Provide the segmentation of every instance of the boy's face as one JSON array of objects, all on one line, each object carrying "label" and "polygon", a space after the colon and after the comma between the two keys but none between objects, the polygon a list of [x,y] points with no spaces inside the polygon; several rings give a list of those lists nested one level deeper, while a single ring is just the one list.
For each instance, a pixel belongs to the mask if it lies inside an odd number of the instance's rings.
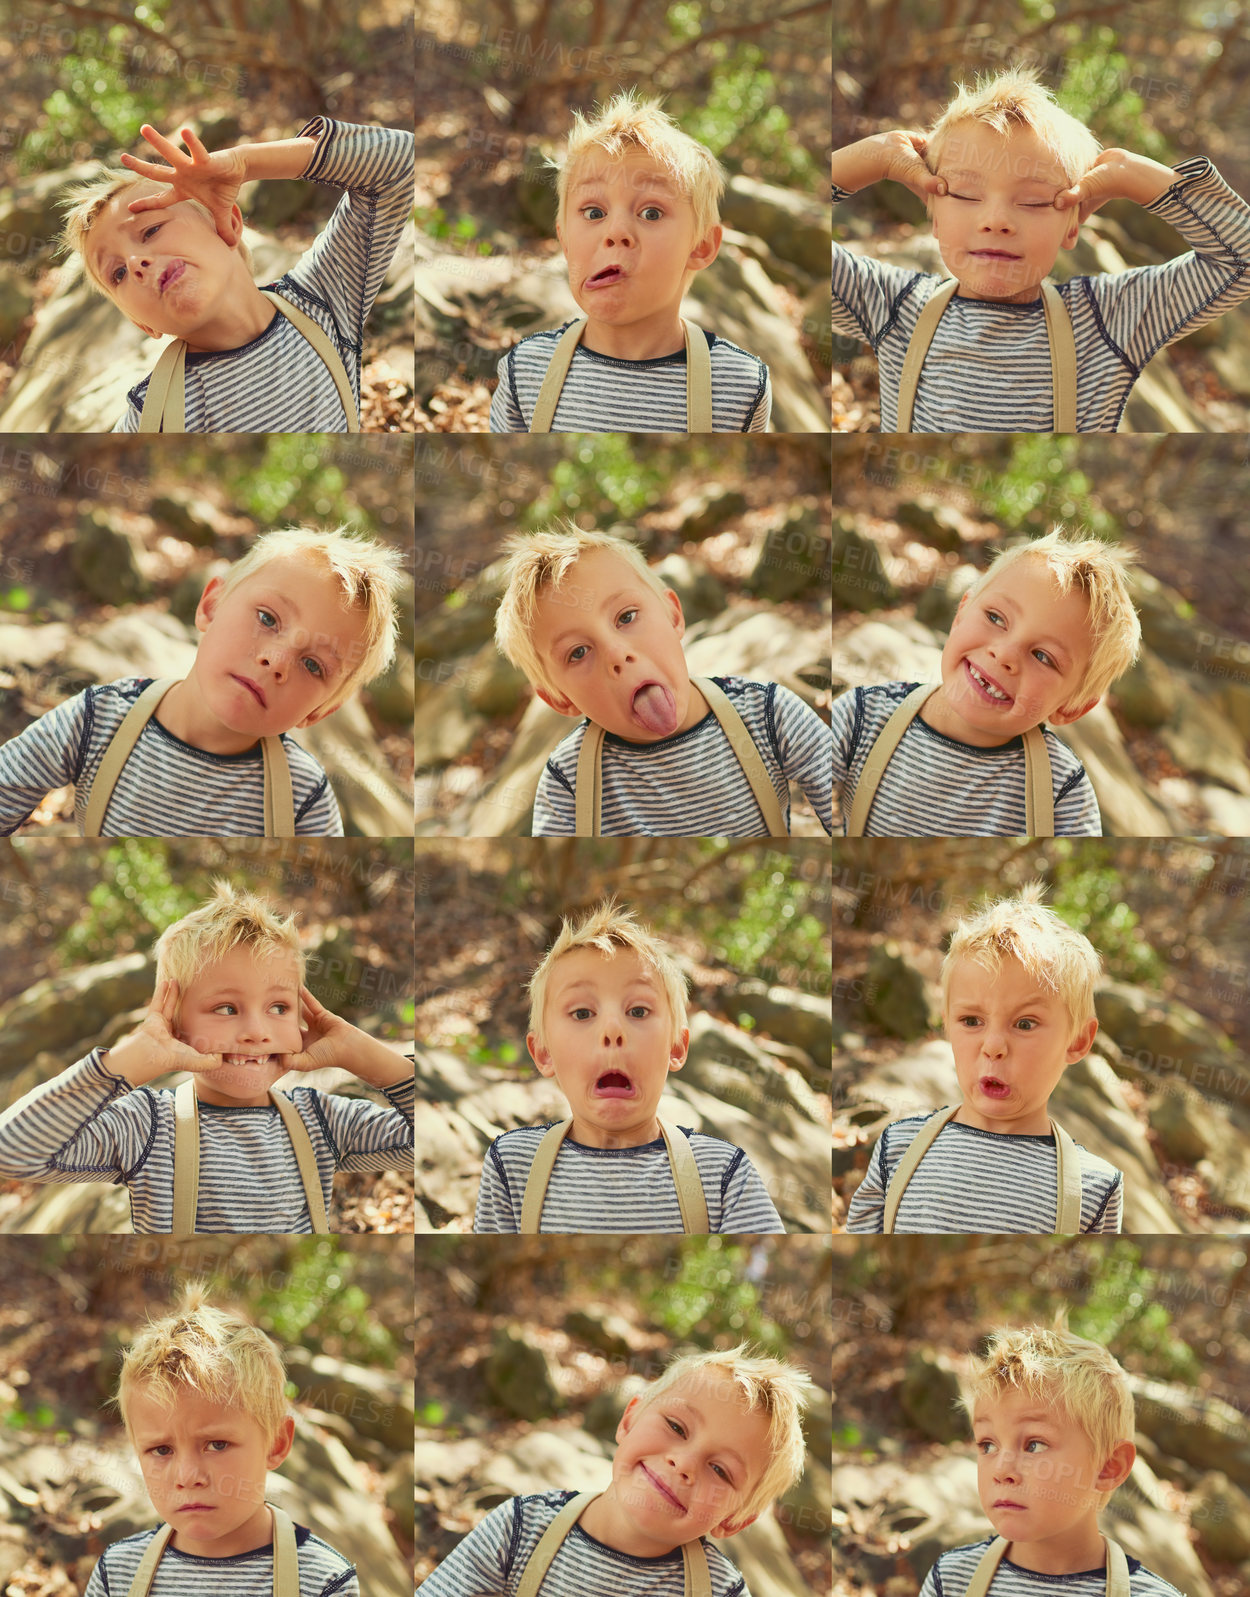
[{"label": "boy's face", "polygon": [[660,597],[628,562],[609,550],[593,549],[581,557],[560,589],[544,591],[535,606],[534,640],[552,686],[535,688],[539,698],[564,715],[581,716],[623,738],[636,743],[654,743],[696,724],[707,711],[702,696],[692,687],[681,643],[685,628],[680,602],[670,590]]},{"label": "boy's face", "polygon": [[641,1145],[659,1135],[655,1114],[670,1071],[680,1069],[686,1057],[690,1032],[685,1027],[675,1041],[671,1037],[672,1020],[660,981],[631,950],[622,949],[610,957],[592,949],[576,949],[558,959],[550,971],[545,1001],[544,1039],[531,1032],[526,1043],[540,1073],[555,1080],[568,1102],[573,1121],[570,1136],[577,1142],[600,1148]]},{"label": "boy's face", "polygon": [[1062,1407],[1021,1391],[1007,1391],[976,1407],[973,1428],[978,1461],[978,1489],[982,1507],[995,1531],[1012,1543],[1013,1561],[1023,1553],[1027,1567],[1069,1574],[1089,1567],[1081,1547],[1097,1532],[1096,1519],[1100,1496],[1112,1490],[1127,1477],[1135,1455],[1131,1441],[1119,1443],[1108,1461],[1097,1460],[1091,1440]]},{"label": "boy's face", "polygon": [[614,158],[595,148],[586,153],[570,175],[563,218],[556,229],[565,255],[573,298],[591,323],[621,330],[674,320],[693,272],[711,263],[718,252],[722,230],[717,224],[702,241],[697,237],[693,207],[661,163],[641,150]]},{"label": "boy's face", "polygon": [[655,1557],[683,1543],[705,1535],[734,1535],[758,1516],[743,1514],[743,1506],[760,1481],[768,1445],[768,1419],[761,1410],[749,1411],[731,1383],[705,1371],[682,1381],[652,1400],[636,1397],[630,1401],[617,1429],[611,1500],[636,1540],[638,1556],[645,1542],[653,1545]]},{"label": "boy's face", "polygon": [[1004,958],[996,975],[972,958],[960,958],[952,967],[945,1021],[946,1034],[953,1051],[963,1101],[956,1119],[981,1130],[1037,1135],[1050,1133],[1048,1100],[1066,1068],[1087,1054],[1098,1027],[1094,1019],[1075,1029],[1061,997],[1047,991],[1016,959]]},{"label": "boy's face", "polygon": [[1004,135],[976,120],[955,125],[942,150],[937,173],[946,179],[949,193],[932,199],[933,231],[946,267],[958,280],[960,297],[1007,302],[1030,302],[1038,298],[1039,286],[1052,269],[1060,248],[1072,248],[1079,230],[1079,211],[1054,209],[1055,196],[1070,186],[1061,165],[1033,129],[1017,125]]},{"label": "boy's face", "polygon": [[940,660],[943,685],[923,709],[924,720],[940,732],[980,748],[998,746],[1047,720],[1057,725],[1071,724],[1098,702],[1072,703],[1089,661],[1090,649],[1088,602],[1075,588],[1062,596],[1041,560],[1020,559],[973,596],[963,596]]},{"label": "boy's face", "polygon": [[127,1422],[151,1502],[160,1517],[174,1528],[173,1546],[180,1551],[202,1557],[230,1557],[270,1544],[270,1518],[264,1503],[266,1472],[278,1467],[290,1451],[294,1422],[286,1418],[276,1438],[268,1438],[257,1421],[241,1408],[223,1407],[188,1389],[171,1408],[159,1404],[140,1384],[127,1396]]},{"label": "boy's face", "polygon": [[292,555],[271,560],[224,596],[220,577],[208,582],[194,620],[202,637],[191,674],[206,710],[230,732],[252,741],[314,724],[328,715],[343,680],[360,660],[366,624],[365,611],[347,607],[334,575],[317,560]]},{"label": "boy's face", "polygon": [[194,1077],[199,1101],[221,1106],[254,1106],[268,1104],[268,1088],[287,1071],[283,1056],[301,1050],[299,1018],[299,965],[293,954],[260,955],[241,945],[204,969],[181,993],[177,1035],[200,1052],[223,1054],[222,1066]]}]

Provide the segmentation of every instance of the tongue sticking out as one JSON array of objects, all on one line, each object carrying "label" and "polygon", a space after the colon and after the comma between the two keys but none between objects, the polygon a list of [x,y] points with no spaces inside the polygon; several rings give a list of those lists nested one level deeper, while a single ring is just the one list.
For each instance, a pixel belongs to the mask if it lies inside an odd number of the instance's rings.
[{"label": "tongue sticking out", "polygon": [[676,730],[677,716],[675,701],[670,691],[660,683],[648,683],[634,694],[632,708],[635,716],[647,730],[661,736],[667,736]]}]

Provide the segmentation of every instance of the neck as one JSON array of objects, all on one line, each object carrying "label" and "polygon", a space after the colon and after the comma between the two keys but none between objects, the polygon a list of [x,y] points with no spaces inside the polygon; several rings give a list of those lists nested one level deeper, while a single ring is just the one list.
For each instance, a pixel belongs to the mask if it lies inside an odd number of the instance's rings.
[{"label": "neck", "polygon": [[1108,1562],[1104,1540],[1098,1529],[1095,1515],[1092,1510],[1088,1520],[1083,1519],[1060,1537],[1049,1538],[1044,1541],[1011,1543],[1003,1556],[1018,1566],[1034,1572],[1051,1575],[1066,1575],[1104,1568]]},{"label": "neck", "polygon": [[582,345],[594,351],[621,360],[640,360],[658,358],[672,354],[684,347],[684,335],[678,308],[673,306],[625,327],[615,327],[590,318],[581,338]]},{"label": "neck", "polygon": [[943,685],[925,701],[918,715],[925,725],[951,739],[979,748],[991,748],[1004,746],[1020,734],[1014,732],[1005,738],[972,726],[949,705],[946,689]]},{"label": "neck", "polygon": [[603,1149],[610,1149],[641,1146],[653,1141],[661,1136],[658,1119],[652,1114],[634,1125],[608,1129],[596,1126],[575,1115],[568,1135],[571,1140],[586,1146]]},{"label": "neck", "polygon": [[1041,283],[1013,294],[1007,295],[992,295],[978,294],[965,290],[962,284],[956,291],[955,296],[979,302],[999,304],[1021,304],[1032,303],[1041,297]]},{"label": "neck", "polygon": [[186,679],[172,687],[162,700],[155,717],[167,731],[194,747],[216,754],[242,753],[256,746],[258,739],[253,735],[234,731],[215,717],[203,702],[193,666]]},{"label": "neck", "polygon": [[586,1532],[605,1545],[633,1557],[644,1558],[658,1558],[672,1552],[679,1543],[650,1537],[639,1530],[626,1513],[613,1482],[605,1491],[587,1506],[578,1523]]},{"label": "neck", "polygon": [[206,1541],[191,1537],[176,1529],[169,1544],[179,1551],[199,1557],[218,1558],[232,1557],[272,1545],[274,1538],[272,1515],[268,1505],[262,1502],[252,1514],[229,1536]]},{"label": "neck", "polygon": [[246,286],[241,282],[231,285],[227,303],[197,327],[186,341],[189,352],[204,353],[236,349],[252,341],[265,330],[278,312],[244,270]]},{"label": "neck", "polygon": [[1030,1135],[1045,1136],[1050,1134],[1051,1123],[1047,1104],[1036,1110],[1030,1110],[1016,1117],[999,1117],[991,1118],[981,1114],[964,1102],[953,1117],[955,1122],[980,1130],[1010,1135]]}]

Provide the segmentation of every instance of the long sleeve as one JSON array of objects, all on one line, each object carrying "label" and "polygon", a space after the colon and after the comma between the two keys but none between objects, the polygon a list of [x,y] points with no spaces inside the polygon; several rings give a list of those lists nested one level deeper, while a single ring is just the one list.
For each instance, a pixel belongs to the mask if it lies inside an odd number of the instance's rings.
[{"label": "long sleeve", "polygon": [[133,1093],[129,1083],[108,1073],[99,1049],[94,1051],[55,1077],[28,1092],[0,1116],[0,1177],[45,1183],[79,1182],[114,1182],[129,1179],[145,1160],[156,1125],[148,1093]]},{"label": "long sleeve", "polygon": [[827,834],[832,833],[832,739],[830,729],[808,705],[789,689],[778,686],[775,703],[776,739],[784,775],[802,789]]},{"label": "long sleeve", "polygon": [[474,1218],[473,1228],[474,1234],[514,1234],[517,1230],[515,1219],[516,1208],[513,1204],[505,1171],[497,1153],[496,1144],[492,1143],[484,1158]]},{"label": "long sleeve", "polygon": [[335,1168],[350,1171],[380,1171],[390,1169],[410,1169],[412,1165],[415,1097],[415,1080],[408,1080],[387,1088],[378,1088],[388,1101],[385,1105],[366,1099],[333,1094],[317,1094],[314,1107],[324,1121],[327,1138],[334,1156]]},{"label": "long sleeve", "polygon": [[744,1153],[723,1185],[723,1204],[719,1233],[726,1235],[759,1234],[785,1234],[785,1228],[768,1191],[758,1171]]},{"label": "long sleeve", "polygon": [[867,1173],[851,1200],[847,1213],[845,1229],[848,1234],[883,1234],[886,1185],[883,1160],[885,1141],[884,1134],[875,1147],[871,1156]]},{"label": "long sleeve", "polygon": [[0,746],[0,835],[12,835],[49,792],[77,781],[82,761],[88,695],[80,693],[37,719],[16,736]]}]

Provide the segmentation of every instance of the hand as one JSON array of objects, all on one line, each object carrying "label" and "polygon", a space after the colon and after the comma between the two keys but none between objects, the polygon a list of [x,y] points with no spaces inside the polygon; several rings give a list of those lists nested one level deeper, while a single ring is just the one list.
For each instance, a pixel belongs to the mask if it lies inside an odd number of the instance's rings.
[{"label": "hand", "polygon": [[221,1054],[203,1054],[173,1034],[173,1019],[179,996],[178,984],[166,980],[157,987],[140,1027],[117,1043],[108,1053],[106,1069],[138,1086],[164,1073],[176,1071],[199,1073],[211,1072],[222,1064]]},{"label": "hand", "polygon": [[122,164],[139,175],[170,186],[165,191],[131,200],[128,209],[133,213],[165,208],[188,198],[201,202],[211,214],[219,236],[227,243],[236,244],[241,230],[241,214],[236,203],[239,190],[249,174],[243,149],[230,149],[209,153],[190,127],[179,130],[187,153],[146,123],[140,129],[147,142],[166,159],[167,165],[139,159],[125,152],[121,157]]},{"label": "hand", "polygon": [[356,1035],[356,1028],[324,1007],[305,986],[301,986],[299,994],[302,1012],[300,1027],[302,1047],[299,1052],[282,1056],[282,1062],[289,1071],[304,1072],[327,1068],[352,1068],[345,1060],[349,1055],[350,1039]]},{"label": "hand", "polygon": [[948,191],[946,180],[929,170],[923,159],[927,149],[928,139],[926,134],[914,131],[896,130],[880,135],[885,161],[884,177],[900,182],[921,199],[926,200],[931,196],[945,196]]},{"label": "hand", "polygon": [[1053,203],[1058,210],[1079,208],[1079,218],[1082,223],[1111,199],[1124,197],[1143,205],[1151,204],[1176,182],[1175,172],[1159,163],[1118,147],[1101,150],[1090,168],[1080,180],[1057,194]]}]

